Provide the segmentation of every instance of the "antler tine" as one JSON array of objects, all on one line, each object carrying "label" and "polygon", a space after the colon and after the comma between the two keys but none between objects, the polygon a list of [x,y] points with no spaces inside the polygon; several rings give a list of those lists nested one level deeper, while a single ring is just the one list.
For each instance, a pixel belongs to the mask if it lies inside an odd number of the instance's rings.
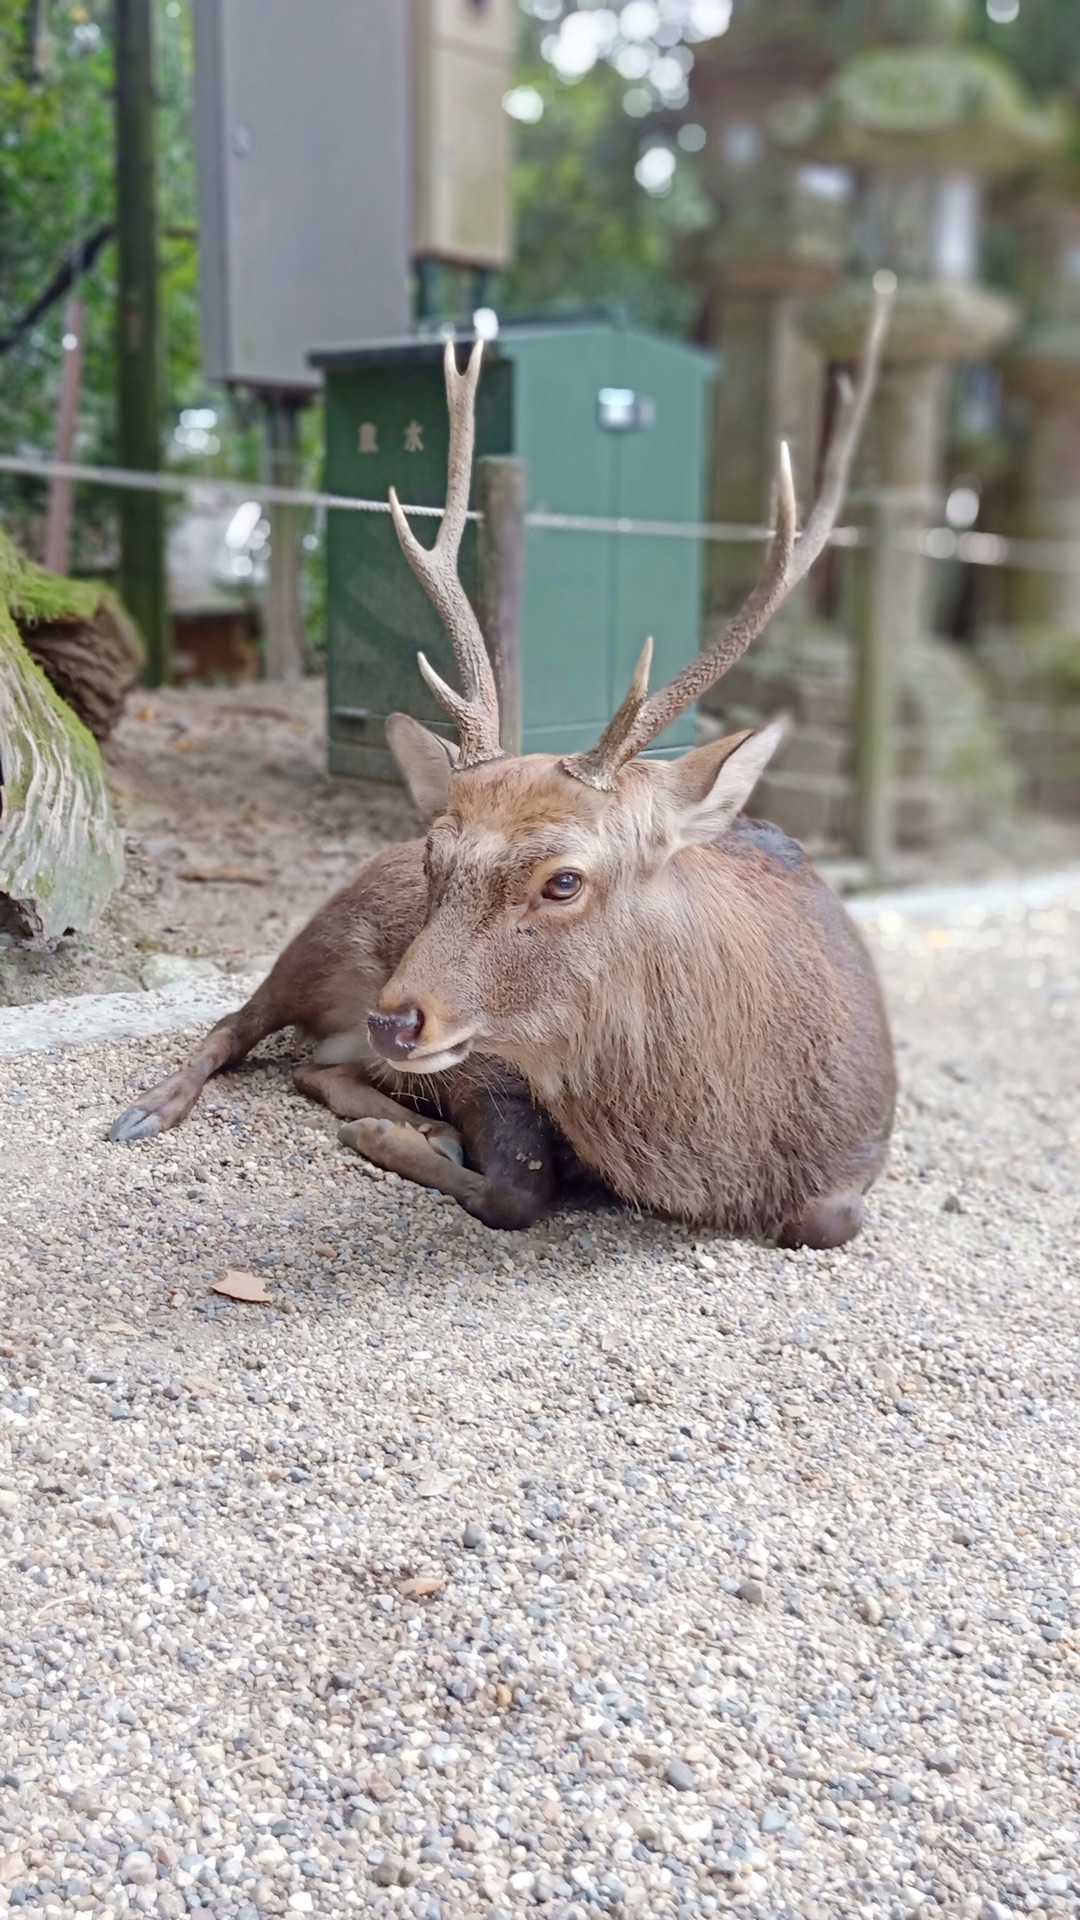
[{"label": "antler tine", "polygon": [[645,642],[638,660],[630,687],[618,710],[609,723],[595,752],[603,745],[610,752],[620,750],[623,742],[631,737],[646,703],[654,643],[650,635]]},{"label": "antler tine", "polygon": [[419,665],[426,683],[456,723],[460,738],[459,770],[501,757],[496,683],[481,629],[457,573],[458,555],[467,517],[475,432],[475,400],[483,348],[482,339],[476,339],[465,373],[458,372],[453,341],[447,341],[444,364],[450,432],[445,510],[434,545],[427,549],[412,533],[393,487],[389,495],[391,515],[405,557],[430,598],[452,643],[465,695],[455,694],[420,654]]},{"label": "antler tine", "polygon": [[602,791],[613,789],[619,771],[738,661],[824,548],[843,501],[853,456],[874,389],[895,288],[876,284],[873,315],[855,386],[845,379],[836,424],[826,452],[821,489],[801,538],[796,546],[796,504],[788,448],[782,443],[778,462],[776,528],[765,571],[732,621],[713,644],[663,688],[646,699],[636,683],[594,748],[563,759],[560,764],[569,775]]},{"label": "antler tine", "polygon": [[634,688],[596,745],[589,751],[564,758],[559,765],[575,778],[602,791],[613,789],[618,771],[737,661],[787,594],[787,575],[795,542],[796,508],[788,448],[782,443],[778,467],[777,525],[766,570],[739,612],[713,646],[683,669],[666,687],[637,702],[637,710],[627,725],[622,719],[634,695]]},{"label": "antler tine", "polygon": [[875,278],[873,311],[854,386],[846,373],[839,375],[840,400],[835,422],[827,444],[818,494],[794,554],[792,586],[802,580],[827,544],[846,494],[852,464],[878,377],[883,349],[895,299],[895,281],[880,275]]}]

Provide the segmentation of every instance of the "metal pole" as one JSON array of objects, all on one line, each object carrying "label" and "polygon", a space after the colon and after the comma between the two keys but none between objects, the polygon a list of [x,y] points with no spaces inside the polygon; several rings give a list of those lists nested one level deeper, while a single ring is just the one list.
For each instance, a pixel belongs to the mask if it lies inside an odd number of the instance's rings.
[{"label": "metal pole", "polygon": [[[63,355],[58,412],[56,458],[63,463],[71,463],[74,451],[82,373],[84,313],[83,302],[75,295],[66,304],[63,323]],[[44,565],[56,574],[66,574],[69,566],[70,534],[74,486],[71,478],[55,475],[50,486],[44,549]]]},{"label": "metal pole", "polygon": [[[299,680],[303,670],[303,624],[300,591],[300,520],[296,507],[278,502],[269,505],[270,541],[269,578],[265,620],[263,671],[265,680],[288,683]],[[304,401],[292,393],[270,392],[265,395],[268,478],[273,486],[296,487],[299,479],[299,413]]]},{"label": "metal pole", "polygon": [[[156,471],[160,464],[161,397],[158,321],[152,0],[113,0],[116,101],[116,185],[118,276],[118,441],[120,466]],[[146,681],[153,686],[168,681],[171,671],[171,639],[166,600],[163,501],[158,494],[149,491],[123,493],[120,503],[121,557],[121,594],[147,645]]]},{"label": "metal pole", "polygon": [[418,323],[433,320],[441,314],[443,295],[443,271],[440,263],[427,257],[416,261],[416,316]]},{"label": "metal pole", "polygon": [[888,493],[880,493],[872,504],[871,545],[860,557],[862,578],[857,610],[854,707],[855,729],[855,840],[857,853],[866,860],[874,875],[884,877],[890,868],[894,844],[894,807],[893,803],[895,696],[893,561],[897,550],[896,505]]},{"label": "metal pole", "polygon": [[475,505],[482,515],[477,531],[477,614],[494,668],[499,695],[501,743],[508,754],[520,754],[522,747],[521,632],[525,558],[525,514],[527,491],[526,463],[518,458],[489,456],[475,462]]}]

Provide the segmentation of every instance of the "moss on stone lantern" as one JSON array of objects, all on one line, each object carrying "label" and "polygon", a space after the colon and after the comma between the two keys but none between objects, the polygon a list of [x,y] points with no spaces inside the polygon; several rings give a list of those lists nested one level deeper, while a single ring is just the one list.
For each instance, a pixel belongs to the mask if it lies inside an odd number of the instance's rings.
[{"label": "moss on stone lantern", "polygon": [[[769,142],[768,114],[782,98],[812,96],[839,62],[846,0],[740,0],[727,34],[698,48],[691,78],[691,115],[706,131],[699,163],[701,181],[716,207],[716,217],[696,265],[707,289],[707,331],[725,369],[715,391],[710,517],[717,522],[762,526],[768,520],[778,438],[791,441],[799,490],[804,499],[812,488],[821,366],[819,354],[795,325],[797,301],[835,285],[844,267],[843,207],[827,191],[831,183],[820,171],[808,178],[797,157]],[[739,603],[761,567],[761,551],[755,546],[717,543],[707,553],[707,610],[720,618]]]},{"label": "moss on stone lantern", "polygon": [[[767,125],[775,144],[808,163],[846,168],[855,182],[843,285],[803,304],[799,322],[830,363],[853,359],[869,322],[872,276],[884,268],[897,274],[899,288],[882,373],[853,477],[850,518],[866,522],[888,507],[893,543],[889,549],[888,643],[897,682],[898,827],[901,840],[936,839],[976,822],[1008,789],[1007,761],[975,671],[963,657],[927,635],[930,566],[913,537],[941,514],[948,381],[955,365],[982,359],[1002,346],[1019,322],[1018,304],[979,282],[983,190],[986,179],[1014,173],[1051,153],[1062,132],[1059,116],[1034,109],[1005,63],[964,43],[971,10],[962,0],[879,0],[877,23],[886,43],[858,51],[838,68],[814,97],[797,96],[772,108]],[[798,760],[830,761],[810,719],[775,772],[768,802],[783,811],[784,789],[807,784]],[[844,620],[857,633],[879,557],[863,548],[844,559]],[[846,638],[818,633],[819,669],[828,655],[838,688],[831,712],[851,711],[851,650]],[[822,818],[850,821],[851,736],[839,773],[830,776],[831,815],[820,798]]]},{"label": "moss on stone lantern", "polygon": [[1074,812],[1080,801],[1080,109],[1078,105],[1065,153],[1022,183],[1008,209],[1019,245],[1020,285],[1028,308],[1025,323],[1002,361],[1002,371],[1023,417],[1022,447],[1008,532],[1036,546],[1026,550],[1040,565],[1019,565],[1007,575],[1006,623],[985,634],[980,650],[1008,736],[1034,800]]}]

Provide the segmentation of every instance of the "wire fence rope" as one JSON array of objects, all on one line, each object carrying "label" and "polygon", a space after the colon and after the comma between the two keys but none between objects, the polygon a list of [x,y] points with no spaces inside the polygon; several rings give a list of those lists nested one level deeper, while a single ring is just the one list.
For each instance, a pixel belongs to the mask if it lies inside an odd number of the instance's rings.
[{"label": "wire fence rope", "polygon": [[[177,497],[214,494],[221,503],[253,501],[310,510],[390,514],[388,501],[207,476],[89,465],[18,455],[0,455],[0,474],[44,479],[67,479],[75,483],[124,490],[144,490]],[[934,560],[953,560],[980,567],[1012,566],[1061,573],[1080,572],[1080,548],[1069,543],[1008,536],[972,530],[962,531],[946,526],[895,527],[889,537],[899,547]],[[525,512],[524,524],[529,529],[648,538],[666,538],[724,544],[760,544],[773,536],[770,527],[718,522],[675,521],[571,514],[536,509]],[[850,525],[834,528],[829,544],[840,549],[872,546],[875,537],[869,527]],[[442,519],[443,507],[407,503],[402,510],[411,518]],[[478,522],[483,515],[471,509],[467,518]]]}]

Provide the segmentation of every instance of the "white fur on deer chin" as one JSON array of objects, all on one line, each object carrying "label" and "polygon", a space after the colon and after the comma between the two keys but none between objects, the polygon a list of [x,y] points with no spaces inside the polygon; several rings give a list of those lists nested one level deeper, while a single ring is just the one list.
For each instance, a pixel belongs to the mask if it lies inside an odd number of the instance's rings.
[{"label": "white fur on deer chin", "polygon": [[[440,1073],[461,1064],[472,1050],[473,1038],[472,1034],[426,1053],[419,1050],[407,1061],[378,1061],[380,1069],[388,1067],[395,1072],[416,1075]],[[313,1050],[311,1057],[312,1063],[319,1066],[329,1066],[373,1062],[374,1055],[365,1029],[353,1029],[333,1035],[321,1041]]]},{"label": "white fur on deer chin", "polygon": [[465,1039],[425,1054],[419,1050],[406,1061],[391,1062],[398,1072],[418,1075],[442,1073],[463,1063],[472,1051],[472,1036]]}]

